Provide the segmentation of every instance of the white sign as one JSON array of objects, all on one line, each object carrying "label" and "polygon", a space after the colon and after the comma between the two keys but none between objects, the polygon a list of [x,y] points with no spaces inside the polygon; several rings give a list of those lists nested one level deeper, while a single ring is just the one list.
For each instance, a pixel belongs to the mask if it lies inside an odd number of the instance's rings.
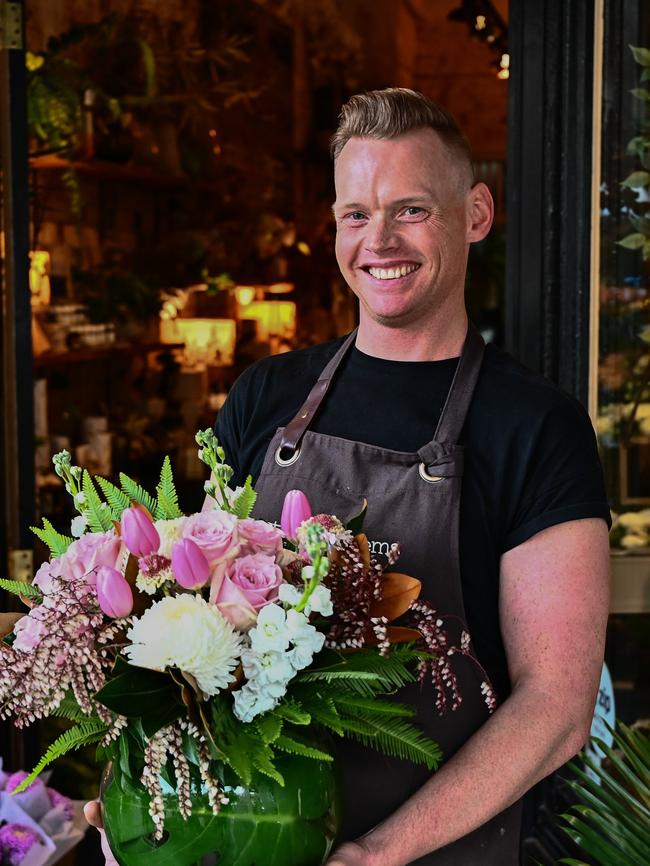
[{"label": "white sign", "polygon": [[[613,729],[615,725],[615,700],[612,680],[607,665],[603,664],[599,688],[590,734],[590,738],[597,737],[611,747],[614,740],[613,735],[607,726],[608,725]],[[604,756],[603,752],[591,739],[585,751],[594,763],[600,765]],[[595,782],[600,783],[598,778],[591,768],[586,767],[586,772]]]}]

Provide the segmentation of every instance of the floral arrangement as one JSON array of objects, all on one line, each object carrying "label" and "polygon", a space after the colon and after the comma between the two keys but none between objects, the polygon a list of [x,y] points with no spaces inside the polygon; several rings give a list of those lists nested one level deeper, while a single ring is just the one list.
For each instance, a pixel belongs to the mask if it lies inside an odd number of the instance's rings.
[{"label": "floral arrangement", "polygon": [[612,513],[612,528],[610,534],[610,539],[612,547],[628,552],[639,552],[646,553],[650,545],[650,508],[632,512]]},{"label": "floral arrangement", "polygon": [[[29,584],[0,581],[0,587],[18,593],[30,609],[27,615],[3,615],[4,639],[0,641],[0,716],[22,727],[51,714],[66,717],[75,724],[57,739],[16,791],[24,790],[48,764],[71,749],[96,742],[99,760],[111,763],[112,790],[134,797],[137,790],[146,793],[151,842],[161,845],[168,835],[166,816],[173,791],[181,821],[188,821],[201,795],[209,805],[198,810],[197,820],[205,820],[206,811],[224,820],[246,801],[246,789],[270,780],[277,803],[293,758],[322,766],[334,760],[327,735],[350,736],[389,755],[437,767],[440,751],[411,721],[415,710],[394,700],[394,692],[411,681],[433,682],[438,713],[457,708],[462,701],[450,659],[456,654],[470,655],[467,632],[452,646],[441,615],[419,598],[420,581],[387,570],[373,560],[361,527],[366,508],[346,526],[333,515],[313,515],[305,494],[293,490],[286,497],[280,527],[250,517],[256,498],[250,477],[242,488],[229,489],[232,472],[211,429],[197,434],[199,457],[212,472],[206,487],[208,508],[187,517],[180,511],[169,458],[165,459],[155,497],[122,473],[120,488],[73,465],[65,450],[53,459],[78,512],[66,537],[45,520],[35,532],[48,546],[52,555]],[[486,676],[482,691],[491,710],[496,700]],[[402,626],[390,624],[403,614],[411,618]],[[400,553],[395,545],[387,563],[392,566]],[[190,845],[191,863],[202,853]],[[122,803],[120,823],[127,823]]]},{"label": "floral arrangement", "polygon": [[72,801],[38,778],[18,794],[14,794],[29,774],[24,771],[9,773],[3,771],[0,758],[0,866],[40,866],[52,864],[59,860],[67,850],[79,842],[84,834],[74,826],[75,813]]}]

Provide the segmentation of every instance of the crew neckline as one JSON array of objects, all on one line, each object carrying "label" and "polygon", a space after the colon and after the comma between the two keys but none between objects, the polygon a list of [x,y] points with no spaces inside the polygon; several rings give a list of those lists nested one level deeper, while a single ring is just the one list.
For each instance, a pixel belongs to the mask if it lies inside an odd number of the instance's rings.
[{"label": "crew neckline", "polygon": [[452,368],[457,366],[460,356],[444,359],[422,361],[398,360],[381,358],[367,354],[353,345],[351,351],[350,356],[354,362],[367,367],[391,369],[428,370],[447,367]]}]

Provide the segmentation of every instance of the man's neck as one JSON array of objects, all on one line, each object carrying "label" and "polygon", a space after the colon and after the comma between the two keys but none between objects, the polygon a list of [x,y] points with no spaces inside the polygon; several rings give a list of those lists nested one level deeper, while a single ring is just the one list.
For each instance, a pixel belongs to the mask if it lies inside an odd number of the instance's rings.
[{"label": "man's neck", "polygon": [[457,357],[461,354],[467,333],[468,319],[464,310],[451,321],[438,319],[434,322],[427,323],[425,328],[422,323],[416,323],[410,327],[399,328],[382,325],[366,316],[362,307],[359,328],[356,340],[356,347],[365,354],[389,360],[414,361],[431,361]]}]

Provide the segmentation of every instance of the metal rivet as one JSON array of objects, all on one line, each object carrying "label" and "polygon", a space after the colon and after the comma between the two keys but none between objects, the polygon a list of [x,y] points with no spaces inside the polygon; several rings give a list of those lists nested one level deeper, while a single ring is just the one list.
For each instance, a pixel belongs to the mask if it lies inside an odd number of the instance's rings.
[{"label": "metal rivet", "polygon": [[296,447],[291,457],[286,459],[281,457],[281,452],[284,446],[280,445],[277,449],[275,453],[275,461],[278,465],[283,467],[291,465],[297,461],[300,454],[300,447]]}]

